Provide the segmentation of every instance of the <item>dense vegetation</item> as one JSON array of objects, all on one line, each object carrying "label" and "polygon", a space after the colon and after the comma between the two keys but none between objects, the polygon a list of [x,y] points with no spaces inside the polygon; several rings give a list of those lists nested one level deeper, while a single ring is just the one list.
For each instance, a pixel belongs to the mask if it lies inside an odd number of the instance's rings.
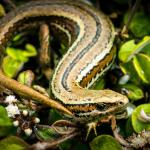
[{"label": "dense vegetation", "polygon": [[[99,89],[109,88],[124,94],[128,97],[130,102],[127,108],[127,116],[117,121],[117,130],[113,131],[112,132],[110,123],[104,123],[96,128],[97,130],[97,137],[93,130],[85,141],[85,137],[87,133],[85,126],[78,127],[74,126],[72,120],[65,121],[65,123],[68,127],[64,126],[64,116],[55,110],[32,100],[24,98],[0,85],[0,135],[1,139],[0,144],[0,148],[7,150],[12,149],[17,150],[33,148],[45,145],[50,148],[58,146],[56,149],[61,149],[65,150],[70,149],[74,150],[78,149],[87,150],[87,149],[98,150],[105,150],[109,149],[114,150],[124,149],[128,147],[128,149],[140,148],[142,149],[150,147],[150,63],[150,2],[143,0],[131,1],[133,0],[104,0],[106,1],[93,0],[91,3],[98,9],[99,9],[109,16],[114,24],[116,31],[116,39],[114,44],[117,49],[116,59],[111,68],[92,88]],[[39,52],[39,51],[47,41],[38,43],[45,35],[49,34],[48,30],[26,30],[13,36],[12,40],[6,48],[6,52],[2,62],[2,69],[6,76],[16,79],[19,82],[35,89],[45,95],[51,95],[49,88],[49,80],[51,77],[54,69],[60,59],[66,51],[66,45],[53,37],[51,34],[49,38],[50,44],[50,56],[46,56],[48,64],[42,61],[44,52]],[[27,1],[3,0],[0,4],[0,16],[3,17],[10,11]],[[40,144],[37,142],[42,141]]]}]

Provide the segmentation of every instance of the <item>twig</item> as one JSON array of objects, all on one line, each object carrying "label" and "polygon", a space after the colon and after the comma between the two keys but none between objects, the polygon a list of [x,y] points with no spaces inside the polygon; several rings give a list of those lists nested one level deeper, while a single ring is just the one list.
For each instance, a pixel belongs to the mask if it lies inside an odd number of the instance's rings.
[{"label": "twig", "polygon": [[129,147],[133,147],[129,144],[131,143],[129,143],[124,139],[123,138],[118,132],[118,131],[117,127],[114,131],[113,129],[114,138],[115,137],[117,141],[118,139],[118,142],[124,146]]},{"label": "twig", "polygon": [[55,147],[62,143],[63,142],[76,136],[80,134],[80,132],[75,132],[69,135],[61,136],[63,137],[59,138],[56,140],[49,142],[39,142],[35,144],[32,145],[30,149],[31,150],[36,150],[34,149],[39,150],[44,150],[49,149],[53,147]]},{"label": "twig", "polygon": [[31,99],[35,100],[39,102],[47,105],[51,107],[59,110],[67,114],[72,116],[72,113],[67,109],[59,103],[51,99],[46,96],[45,96],[29,87],[20,83],[13,79],[11,79],[3,74],[2,70],[0,70],[0,85],[6,87],[4,88],[9,88],[7,89],[11,90],[16,93],[25,97],[27,97]]},{"label": "twig", "polygon": [[46,66],[49,64],[50,60],[49,45],[50,45],[49,42],[49,37],[50,39],[49,34],[49,28],[47,24],[42,24],[40,27],[39,35],[40,47],[40,51],[39,56],[40,64],[45,67]]},{"label": "twig", "polygon": [[40,26],[39,35],[40,46],[39,59],[42,70],[42,71],[45,75],[47,79],[49,79],[52,73],[51,64],[50,65],[51,61],[51,58],[52,54],[51,56],[50,45],[50,34],[49,27],[48,25],[44,23],[45,24],[43,24]]},{"label": "twig", "polygon": [[2,0],[9,5],[12,9],[16,9],[16,5],[10,0]]},{"label": "twig", "polygon": [[96,7],[99,11],[100,9],[100,1],[98,0],[96,0]]},{"label": "twig", "polygon": [[135,13],[137,10],[141,1],[142,0],[136,0],[136,1],[132,9],[131,8],[131,13],[130,14],[127,22],[124,26],[121,33],[124,34],[126,34],[130,25],[131,22],[135,14]]}]

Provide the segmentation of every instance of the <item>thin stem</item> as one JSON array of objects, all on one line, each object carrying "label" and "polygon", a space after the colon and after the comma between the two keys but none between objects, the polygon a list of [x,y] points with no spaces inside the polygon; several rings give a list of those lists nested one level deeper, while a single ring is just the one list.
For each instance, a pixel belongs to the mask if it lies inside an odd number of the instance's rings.
[{"label": "thin stem", "polygon": [[114,131],[113,129],[113,132],[114,136],[119,143],[126,147],[132,147],[130,143],[127,142],[118,132],[119,132],[117,127]]},{"label": "thin stem", "polygon": [[0,69],[0,85],[3,86],[8,89],[11,90],[16,93],[25,97],[27,97],[31,99],[35,100],[39,102],[47,105],[51,107],[59,110],[67,114],[72,116],[73,114],[67,109],[59,103],[40,93],[27,86],[20,83],[15,80],[8,77],[4,75],[2,71]]},{"label": "thin stem", "polygon": [[55,147],[62,143],[63,142],[76,136],[80,134],[80,132],[75,132],[69,135],[62,136],[62,137],[56,140],[49,142],[40,142],[36,143],[31,146],[30,150],[37,149],[35,150],[49,149],[53,147]]},{"label": "thin stem", "polygon": [[12,9],[16,9],[16,5],[10,0],[4,0],[4,2],[8,4],[8,6],[9,4]]},{"label": "thin stem", "polygon": [[124,26],[122,31],[122,35],[124,33],[127,33],[128,29],[135,14],[135,13],[137,10],[140,4],[141,0],[136,0],[136,1],[133,7],[132,8],[127,22]]},{"label": "thin stem", "polygon": [[138,8],[141,1],[142,0],[136,0],[136,1],[132,9],[131,8],[131,12],[127,23],[126,25],[128,28],[130,24],[132,19],[135,14],[135,13]]},{"label": "thin stem", "polygon": [[40,50],[39,59],[41,66],[45,67],[46,65],[46,68],[49,64],[50,60],[50,54],[49,50],[50,51],[49,49],[50,45],[49,41],[50,37],[50,33],[49,28],[47,24],[42,24],[40,27],[39,36],[40,46]]},{"label": "thin stem", "polygon": [[100,1],[98,0],[96,0],[96,7],[99,11],[100,9]]}]

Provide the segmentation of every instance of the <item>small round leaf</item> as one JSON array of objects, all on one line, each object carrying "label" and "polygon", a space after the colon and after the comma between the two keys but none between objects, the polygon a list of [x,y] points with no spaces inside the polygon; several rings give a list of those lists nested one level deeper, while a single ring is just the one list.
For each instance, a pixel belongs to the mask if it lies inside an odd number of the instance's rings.
[{"label": "small round leaf", "polygon": [[90,144],[90,146],[91,150],[109,150],[107,149],[114,150],[122,150],[121,146],[112,136],[106,135],[100,135],[102,136],[98,136],[95,138],[93,140]]}]

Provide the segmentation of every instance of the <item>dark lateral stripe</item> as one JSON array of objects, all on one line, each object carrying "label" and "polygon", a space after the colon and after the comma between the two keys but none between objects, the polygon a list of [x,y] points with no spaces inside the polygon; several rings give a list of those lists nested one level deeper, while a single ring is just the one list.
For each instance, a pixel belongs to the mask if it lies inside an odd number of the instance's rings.
[{"label": "dark lateral stripe", "polygon": [[[87,46],[87,47],[84,48],[76,57],[70,64],[66,69],[62,77],[61,83],[62,83],[63,88],[67,90],[68,92],[69,88],[67,84],[67,79],[70,72],[78,61],[87,53],[88,53],[88,52],[91,48],[96,43],[100,36],[101,32],[101,24],[99,18],[90,12],[91,11],[86,10],[88,14],[89,14],[93,17],[96,22],[96,25],[97,29],[95,35],[92,40]],[[75,50],[78,45],[78,42],[75,47],[74,47],[72,51]],[[84,39],[84,36],[83,36],[81,40]]]}]

